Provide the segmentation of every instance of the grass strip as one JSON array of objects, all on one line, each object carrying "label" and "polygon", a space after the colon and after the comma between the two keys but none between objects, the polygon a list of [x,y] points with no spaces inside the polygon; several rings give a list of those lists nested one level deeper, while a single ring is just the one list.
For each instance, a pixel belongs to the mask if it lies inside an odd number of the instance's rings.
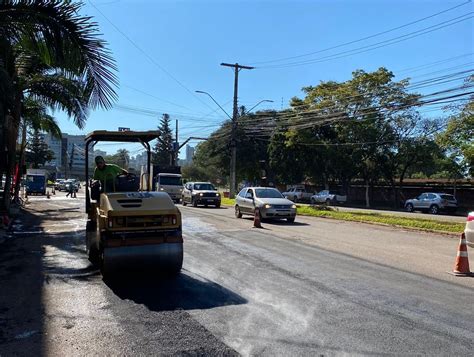
[{"label": "grass strip", "polygon": [[300,206],[298,209],[298,214],[308,216],[337,219],[340,220],[360,222],[373,223],[420,230],[447,233],[461,233],[464,229],[464,223],[456,222],[446,222],[433,220],[414,218],[410,218],[399,216],[376,213],[366,213],[342,211],[322,210],[308,206]]},{"label": "grass strip", "polygon": [[228,198],[224,197],[221,197],[221,203],[222,205],[233,206],[235,203],[235,199]]},{"label": "grass strip", "polygon": [[[462,233],[465,227],[465,223],[455,222],[448,222],[433,220],[414,218],[409,218],[396,215],[383,214],[379,213],[370,213],[343,211],[339,211],[332,209],[326,209],[325,206],[318,207],[304,206],[298,206],[297,215],[336,219],[339,220],[378,224],[427,231],[445,233]],[[222,205],[233,206],[235,203],[235,199],[226,198],[222,197]]]}]

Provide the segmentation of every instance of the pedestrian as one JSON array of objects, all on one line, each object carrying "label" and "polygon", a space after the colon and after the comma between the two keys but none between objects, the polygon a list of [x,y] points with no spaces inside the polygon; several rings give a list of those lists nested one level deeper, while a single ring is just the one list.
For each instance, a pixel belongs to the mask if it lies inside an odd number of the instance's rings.
[{"label": "pedestrian", "polygon": [[70,182],[68,182],[66,186],[67,193],[66,196],[67,198],[70,194],[71,198],[73,198],[74,188],[72,183]]}]

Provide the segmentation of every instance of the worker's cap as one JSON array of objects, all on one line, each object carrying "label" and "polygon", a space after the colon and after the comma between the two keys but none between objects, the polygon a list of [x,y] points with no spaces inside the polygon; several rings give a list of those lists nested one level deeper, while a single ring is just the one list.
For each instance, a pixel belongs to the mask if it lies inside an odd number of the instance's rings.
[{"label": "worker's cap", "polygon": [[105,163],[105,161],[103,157],[101,156],[96,156],[95,159],[95,163],[97,164],[101,163]]}]

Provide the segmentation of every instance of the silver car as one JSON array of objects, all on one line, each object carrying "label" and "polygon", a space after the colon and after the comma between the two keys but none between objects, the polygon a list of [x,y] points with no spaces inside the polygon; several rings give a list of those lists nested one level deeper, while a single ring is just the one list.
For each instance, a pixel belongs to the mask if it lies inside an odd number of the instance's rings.
[{"label": "silver car", "polygon": [[432,214],[437,214],[441,211],[451,212],[455,212],[458,207],[457,201],[453,195],[442,193],[423,193],[416,198],[407,200],[405,203],[405,208],[408,212],[412,212],[416,210],[428,212]]},{"label": "silver car", "polygon": [[294,222],[296,217],[296,205],[291,201],[283,197],[281,193],[274,188],[262,187],[248,187],[243,189],[242,189],[236,197],[235,210],[235,215],[237,218],[241,218],[243,214],[251,215],[255,215],[255,209],[258,208],[262,219],[287,219],[288,222]]}]

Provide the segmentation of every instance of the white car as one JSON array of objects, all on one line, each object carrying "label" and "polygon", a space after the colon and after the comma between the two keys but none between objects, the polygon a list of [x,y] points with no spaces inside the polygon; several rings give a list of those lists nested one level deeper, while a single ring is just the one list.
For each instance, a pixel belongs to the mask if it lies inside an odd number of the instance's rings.
[{"label": "white car", "polygon": [[467,243],[470,247],[474,248],[474,212],[470,212],[468,215],[466,224],[465,231],[464,231],[467,242]]},{"label": "white car", "polygon": [[311,195],[310,202],[312,204],[321,203],[325,203],[329,205],[331,203],[343,203],[347,202],[347,196],[345,195],[340,195],[334,192],[327,190],[323,190],[316,194],[312,196]]},{"label": "white car", "polygon": [[291,189],[282,193],[282,194],[285,198],[290,200],[294,202],[309,201],[313,193],[306,190],[307,189],[301,188],[291,188]]}]

